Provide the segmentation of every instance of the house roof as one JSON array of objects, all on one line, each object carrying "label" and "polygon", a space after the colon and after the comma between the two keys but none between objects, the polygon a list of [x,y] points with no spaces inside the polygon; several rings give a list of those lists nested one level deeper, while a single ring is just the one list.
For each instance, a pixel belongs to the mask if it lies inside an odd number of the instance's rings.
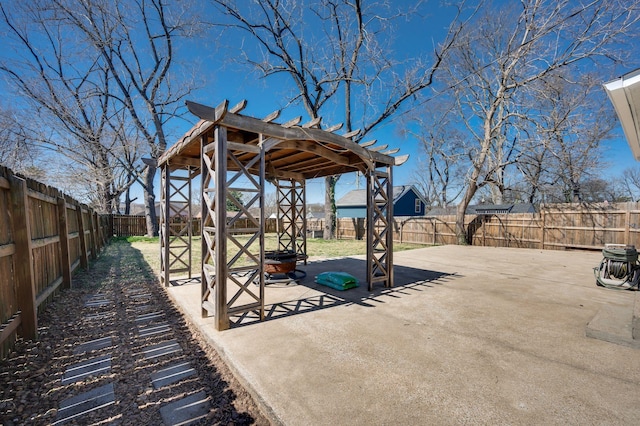
[{"label": "house roof", "polygon": [[[336,207],[361,206],[366,206],[367,202],[366,198],[367,196],[367,192],[365,188],[360,190],[351,190],[336,202]],[[426,204],[426,202],[419,192],[411,185],[406,185],[402,186],[393,186],[393,201],[394,203],[403,196],[410,191],[414,191],[417,196]]]},{"label": "house roof", "polygon": [[[225,128],[228,152],[234,154],[235,160],[227,161],[227,171],[241,170],[238,161],[247,166],[248,171],[255,175],[260,175],[260,162],[252,160],[262,152],[266,153],[264,171],[266,179],[291,179],[302,180],[357,171],[365,172],[373,167],[384,165],[399,165],[407,161],[408,155],[395,157],[390,156],[398,149],[381,152],[386,146],[372,147],[375,141],[356,143],[353,139],[360,131],[354,131],[339,135],[334,132],[342,126],[336,126],[324,130],[320,128],[320,118],[299,126],[300,117],[282,124],[275,123],[280,111],[262,119],[239,114],[246,105],[246,100],[229,109],[226,100],[215,108],[187,101],[188,110],[201,119],[196,125],[158,159],[158,166],[167,165],[171,169],[189,166],[201,167],[201,143],[203,139],[209,143],[215,141],[214,132],[216,128]],[[211,146],[207,145],[207,152],[211,152]]]},{"label": "house roof", "polygon": [[636,160],[640,160],[640,69],[639,69],[603,85],[614,107],[622,125],[626,138]]},{"label": "house roof", "polygon": [[[528,213],[536,213],[535,205],[528,203],[514,203],[512,204],[498,204],[500,205],[493,204],[471,205],[467,207],[465,213],[469,215],[490,214],[505,214]],[[427,212],[427,216],[432,216],[455,215],[457,207],[455,206],[448,206],[446,207],[437,207],[433,208]]]}]

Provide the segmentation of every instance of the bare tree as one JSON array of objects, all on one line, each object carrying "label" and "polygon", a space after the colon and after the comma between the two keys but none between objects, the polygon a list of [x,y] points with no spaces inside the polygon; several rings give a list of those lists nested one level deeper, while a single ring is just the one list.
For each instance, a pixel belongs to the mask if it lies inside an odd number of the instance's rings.
[{"label": "bare tree", "polygon": [[535,118],[537,134],[546,152],[545,168],[551,180],[558,186],[562,184],[562,192],[565,196],[564,202],[581,202],[585,194],[581,184],[587,181],[594,182],[594,177],[605,165],[600,147],[601,142],[611,137],[611,133],[615,125],[615,117],[612,109],[608,108],[605,95],[596,76],[589,74],[578,76],[578,81],[569,81],[565,75],[554,73],[532,84],[534,102],[539,113]]},{"label": "bare tree", "polygon": [[449,103],[440,101],[436,105],[432,105],[427,109],[416,109],[411,113],[401,132],[403,136],[410,135],[419,141],[420,155],[417,169],[413,179],[413,184],[417,186],[425,197],[428,203],[433,206],[447,206],[459,196],[463,188],[464,180],[464,171],[468,165],[465,147],[464,134],[456,129],[456,118],[455,111]]},{"label": "bare tree", "polygon": [[43,166],[43,159],[41,151],[28,143],[25,133],[22,128],[14,110],[10,107],[0,105],[0,165],[11,168],[15,172],[34,179],[42,181],[46,178],[46,173]]},{"label": "bare tree", "polygon": [[[258,2],[241,2],[226,0],[211,0],[228,19],[217,24],[240,31],[240,36],[247,35],[255,45],[255,50],[243,49],[244,60],[255,67],[263,76],[286,75],[294,88],[288,102],[302,104],[310,118],[314,119],[335,110],[342,111],[342,120],[348,133],[357,127],[361,130],[354,140],[358,141],[412,102],[416,94],[431,85],[436,71],[460,30],[459,22],[456,18],[439,46],[435,48],[429,65],[418,59],[408,63],[395,62],[391,53],[392,25],[394,20],[406,16],[416,9],[399,12],[385,2],[370,3],[362,0],[321,0],[309,3],[293,0],[265,0]],[[335,187],[338,176],[326,177],[324,238],[333,238],[335,230]]]},{"label": "bare tree", "polygon": [[[116,183],[117,176],[123,172],[116,160],[122,150],[122,143],[127,144],[113,129],[117,115],[110,94],[111,73],[102,63],[97,55],[88,55],[86,49],[80,47],[72,41],[78,34],[55,20],[55,15],[49,10],[28,4],[15,4],[10,13],[2,4],[0,10],[3,24],[19,59],[11,56],[5,57],[0,63],[0,69],[29,107],[14,115],[14,126],[20,129],[21,137],[33,151],[38,145],[44,150],[66,157],[66,161],[74,166],[66,172],[72,178],[74,188],[89,195],[94,207],[104,212],[109,212],[115,195],[122,190]],[[127,188],[133,181],[121,182]]]},{"label": "bare tree", "polygon": [[[183,75],[179,85],[173,83],[171,71],[174,67],[174,43],[178,37],[190,35],[195,21],[191,20],[187,3],[166,4],[163,0],[144,0],[121,2],[113,2],[98,0],[36,0],[37,6],[42,10],[50,11],[61,24],[80,35],[75,42],[86,48],[91,54],[96,53],[102,66],[109,71],[113,86],[108,93],[110,100],[119,104],[127,113],[127,118],[147,145],[148,153],[152,159],[157,159],[167,147],[164,125],[169,118],[176,116],[181,101],[191,90],[190,81]],[[144,190],[145,212],[147,219],[147,234],[152,235],[157,234],[157,221],[155,209],[154,180],[157,168],[149,166],[145,169],[141,182]]]},{"label": "bare tree", "polygon": [[639,13],[638,1],[624,2],[616,0],[602,0],[580,3],[569,1],[524,0],[500,5],[499,13],[496,6],[485,8],[473,26],[468,26],[458,41],[444,68],[449,72],[449,83],[457,98],[462,119],[473,145],[469,148],[471,163],[465,190],[457,210],[456,231],[460,243],[466,243],[464,224],[465,210],[480,187],[489,185],[500,190],[504,187],[504,171],[517,162],[518,122],[526,118],[521,113],[529,108],[518,103],[524,90],[532,84],[563,68],[569,68],[576,75],[580,73],[579,64],[588,60],[595,62],[621,58],[626,50],[621,44],[625,35],[637,32]]},{"label": "bare tree", "polygon": [[629,167],[624,169],[618,181],[620,190],[624,197],[631,200],[636,202],[640,201],[640,167]]}]

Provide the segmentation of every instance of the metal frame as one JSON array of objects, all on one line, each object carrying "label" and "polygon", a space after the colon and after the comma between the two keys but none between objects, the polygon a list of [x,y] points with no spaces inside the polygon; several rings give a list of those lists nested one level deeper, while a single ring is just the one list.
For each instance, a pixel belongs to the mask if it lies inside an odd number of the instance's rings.
[{"label": "metal frame", "polygon": [[298,181],[294,179],[279,180],[275,180],[277,204],[278,230],[278,250],[285,251],[291,251],[298,254],[298,259],[307,264],[307,245],[306,196],[306,186],[305,181]]},{"label": "metal frame", "polygon": [[166,286],[170,286],[170,277],[172,273],[186,273],[191,279],[193,223],[192,201],[191,196],[193,179],[199,175],[199,168],[191,166],[185,166],[173,169],[168,165],[161,170],[161,189],[160,240],[161,248],[160,252],[161,272],[160,281]]},{"label": "metal frame", "polygon": [[367,275],[369,291],[373,290],[374,283],[383,282],[386,287],[393,287],[393,231],[392,227],[393,209],[393,199],[392,166],[385,166],[386,171],[373,168],[367,173]]}]

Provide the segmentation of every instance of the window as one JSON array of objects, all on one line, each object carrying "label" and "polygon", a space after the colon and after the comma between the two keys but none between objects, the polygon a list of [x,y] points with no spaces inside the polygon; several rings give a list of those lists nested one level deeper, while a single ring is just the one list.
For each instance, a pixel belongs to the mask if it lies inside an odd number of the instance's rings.
[{"label": "window", "polygon": [[421,213],[422,209],[421,208],[421,202],[419,198],[416,198],[415,201],[415,213]]}]

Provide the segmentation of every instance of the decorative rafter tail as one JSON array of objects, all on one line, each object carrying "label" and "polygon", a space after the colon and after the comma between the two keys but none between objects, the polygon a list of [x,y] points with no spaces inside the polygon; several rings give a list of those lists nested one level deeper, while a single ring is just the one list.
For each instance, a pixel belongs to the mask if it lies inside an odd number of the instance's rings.
[{"label": "decorative rafter tail", "polygon": [[343,127],[343,123],[339,123],[339,124],[334,125],[324,130],[327,132],[333,132],[338,130],[342,128]]},{"label": "decorative rafter tail", "polygon": [[285,128],[289,128],[299,124],[302,119],[302,117],[300,116],[298,116],[282,124],[281,126]]},{"label": "decorative rafter tail", "polygon": [[265,117],[262,121],[267,122],[271,122],[279,117],[281,112],[280,110],[276,110]]},{"label": "decorative rafter tail", "polygon": [[387,155],[395,154],[395,153],[399,152],[400,148],[395,148],[393,149],[392,149],[382,152],[382,154]]},{"label": "decorative rafter tail", "polygon": [[[186,101],[186,105],[189,111],[193,114],[201,118],[205,116],[209,115],[210,107],[194,102],[190,101]],[[224,99],[215,109],[215,119],[210,121],[217,122],[222,120],[226,114],[228,110],[229,101]],[[209,119],[209,117],[206,118]]]},{"label": "decorative rafter tail", "polygon": [[247,101],[248,100],[244,99],[230,109],[229,112],[236,114],[240,112],[244,109],[245,109],[247,105]]},{"label": "decorative rafter tail", "polygon": [[349,139],[355,136],[360,133],[360,129],[357,129],[350,132],[344,134],[343,137]]},{"label": "decorative rafter tail", "polygon": [[302,125],[301,127],[306,128],[315,128],[319,127],[322,117],[317,117],[312,120]]},{"label": "decorative rafter tail", "polygon": [[394,164],[395,166],[399,166],[405,163],[409,158],[409,154],[408,154],[400,156],[396,157],[395,156],[394,162],[395,160]]},{"label": "decorative rafter tail", "polygon": [[385,144],[380,146],[368,149],[371,151],[377,152],[386,149],[388,146],[388,144]]},{"label": "decorative rafter tail", "polygon": [[368,147],[374,145],[377,141],[377,139],[374,139],[372,140],[360,143],[358,144],[362,147]]}]

